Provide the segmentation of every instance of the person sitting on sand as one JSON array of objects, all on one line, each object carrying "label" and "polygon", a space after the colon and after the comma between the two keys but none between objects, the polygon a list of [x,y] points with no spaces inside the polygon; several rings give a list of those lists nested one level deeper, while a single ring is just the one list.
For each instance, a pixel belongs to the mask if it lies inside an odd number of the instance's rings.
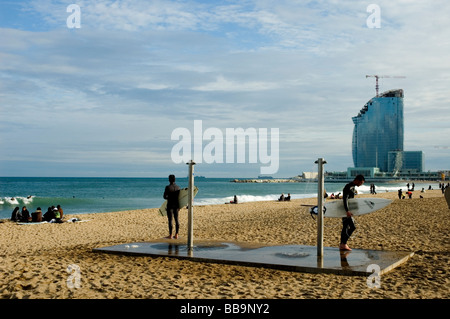
[{"label": "person sitting on sand", "polygon": [[15,208],[12,213],[11,217],[11,221],[15,221],[16,222],[20,221],[21,218],[20,209],[19,207],[15,207]]},{"label": "person sitting on sand", "polygon": [[285,197],[284,201],[290,201],[291,197],[290,193],[289,192],[287,197]]},{"label": "person sitting on sand", "polygon": [[48,207],[48,209],[46,213],[45,214],[44,213],[43,220],[49,222],[53,219],[55,219],[55,215],[54,212],[51,207]]},{"label": "person sitting on sand", "polygon": [[23,206],[22,208],[20,221],[23,222],[29,222],[30,216],[30,214],[26,207],[27,206]]},{"label": "person sitting on sand", "polygon": [[63,217],[63,210],[60,205],[57,205],[57,208],[60,215],[60,218],[62,221]]},{"label": "person sitting on sand", "polygon": [[57,223],[61,223],[63,222],[61,218],[61,214],[57,207],[52,206],[52,211],[54,212],[55,218],[54,222]]},{"label": "person sitting on sand", "polygon": [[225,202],[225,204],[238,204],[238,200],[236,195],[235,194],[233,200],[229,201],[230,202]]},{"label": "person sitting on sand", "polygon": [[32,222],[41,222],[42,220],[42,212],[40,207],[38,207],[35,212],[34,212],[31,214],[32,218]]},{"label": "person sitting on sand", "polygon": [[279,201],[284,201],[284,193],[282,193],[278,200]]}]

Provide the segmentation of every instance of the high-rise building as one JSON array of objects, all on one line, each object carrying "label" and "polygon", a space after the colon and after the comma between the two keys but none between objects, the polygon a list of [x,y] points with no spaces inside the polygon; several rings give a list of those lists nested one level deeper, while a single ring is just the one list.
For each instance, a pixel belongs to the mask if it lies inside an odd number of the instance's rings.
[{"label": "high-rise building", "polygon": [[403,101],[403,90],[400,89],[387,91],[369,100],[360,111],[358,115],[352,118],[354,125],[352,144],[352,150],[353,160],[355,168],[362,167],[375,167],[384,172],[388,172],[389,164],[389,159],[388,154],[392,151],[403,151],[404,134]]}]

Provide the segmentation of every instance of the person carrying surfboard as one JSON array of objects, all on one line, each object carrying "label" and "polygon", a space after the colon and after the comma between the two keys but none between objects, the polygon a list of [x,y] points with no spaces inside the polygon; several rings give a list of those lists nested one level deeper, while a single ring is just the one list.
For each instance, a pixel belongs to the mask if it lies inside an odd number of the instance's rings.
[{"label": "person carrying surfboard", "polygon": [[355,192],[355,187],[360,186],[366,181],[363,175],[357,175],[352,182],[346,184],[343,189],[343,193],[342,197],[344,206],[347,216],[342,218],[343,227],[342,228],[339,249],[349,251],[352,249],[346,244],[349,238],[356,228],[354,224],[353,215],[349,210],[348,205],[348,198],[354,198]]},{"label": "person carrying surfboard", "polygon": [[[179,230],[179,218],[178,220],[179,204],[178,197],[180,192],[180,188],[175,182],[175,175],[169,175],[169,180],[170,184],[166,186],[163,196],[167,201],[167,211],[169,231],[169,236],[165,238],[171,239],[173,238],[177,239]],[[172,237],[173,227],[173,223],[172,219],[176,220],[175,221],[175,235],[176,236]]]}]

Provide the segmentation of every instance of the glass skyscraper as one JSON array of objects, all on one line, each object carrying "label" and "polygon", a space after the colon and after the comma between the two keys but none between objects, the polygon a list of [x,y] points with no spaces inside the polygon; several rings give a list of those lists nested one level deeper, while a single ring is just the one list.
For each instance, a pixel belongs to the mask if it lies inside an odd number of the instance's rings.
[{"label": "glass skyscraper", "polygon": [[[357,116],[352,117],[354,127],[352,141],[352,155],[355,168],[362,167],[377,167],[382,172],[387,172],[389,168],[392,169],[391,165],[396,165],[389,162],[389,152],[394,151],[403,151],[404,135],[403,100],[403,90],[400,89],[387,91],[369,100],[360,111]],[[401,166],[397,169],[401,169],[402,165]]]}]

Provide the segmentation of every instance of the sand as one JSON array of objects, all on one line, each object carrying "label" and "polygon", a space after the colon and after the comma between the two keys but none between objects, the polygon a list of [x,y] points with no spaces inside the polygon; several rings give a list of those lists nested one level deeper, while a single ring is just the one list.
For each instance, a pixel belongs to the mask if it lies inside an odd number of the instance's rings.
[{"label": "sand", "polygon": [[[357,230],[348,243],[354,248],[415,252],[410,260],[381,277],[380,288],[369,288],[365,277],[330,274],[313,274],[253,267],[199,262],[163,257],[125,256],[92,252],[92,248],[153,240],[167,236],[167,220],[152,209],[94,214],[66,215],[66,218],[77,217],[88,222],[55,224],[21,225],[5,220],[0,225],[0,298],[113,299],[150,298],[154,299],[197,298],[206,299],[219,298],[236,299],[259,298],[270,299],[381,299],[392,298],[397,299],[450,298],[449,270],[450,244],[450,211],[441,192],[437,191],[415,192],[412,199],[398,200],[396,192],[360,196],[369,197],[373,196],[395,199],[389,207],[371,214],[357,217]],[[229,205],[195,206],[194,240],[218,240],[270,244],[316,245],[316,223],[300,204],[314,203],[316,199],[300,199],[287,202],[258,202]],[[326,218],[325,224],[324,246],[337,247],[339,241],[340,219]],[[182,209],[180,216],[181,226],[180,241],[186,241],[187,209]],[[79,271],[67,272],[69,266]]]}]

